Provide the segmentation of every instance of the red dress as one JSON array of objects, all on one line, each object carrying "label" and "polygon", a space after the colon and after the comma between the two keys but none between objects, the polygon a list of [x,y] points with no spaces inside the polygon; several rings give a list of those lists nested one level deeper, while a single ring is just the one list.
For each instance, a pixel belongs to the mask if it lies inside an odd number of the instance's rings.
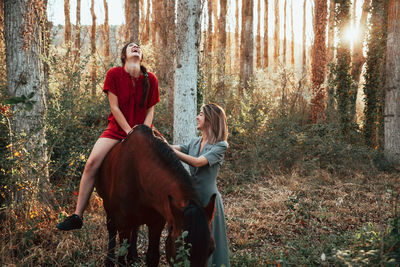
[{"label": "red dress", "polygon": [[[156,76],[152,73],[148,72],[149,84],[149,90],[147,100],[142,108],[140,107],[140,103],[143,91],[142,86],[143,80],[145,77],[143,74],[134,79],[135,86],[134,86],[130,75],[125,71],[123,67],[115,67],[108,70],[105,80],[103,90],[106,93],[111,92],[117,96],[119,107],[122,113],[130,126],[132,127],[139,124],[143,124],[145,119],[147,110],[160,101],[159,94],[158,84]],[[126,138],[126,134],[118,124],[111,112],[108,117],[108,126],[99,138],[109,138],[119,140]]]}]

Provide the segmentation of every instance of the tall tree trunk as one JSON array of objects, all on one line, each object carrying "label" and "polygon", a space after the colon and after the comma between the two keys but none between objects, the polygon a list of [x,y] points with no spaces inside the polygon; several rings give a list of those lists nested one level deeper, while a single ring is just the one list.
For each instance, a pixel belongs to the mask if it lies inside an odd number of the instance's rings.
[{"label": "tall tree trunk", "polygon": [[81,4],[81,0],[77,0],[76,14],[76,18],[75,37],[75,51],[76,65],[79,66],[80,64],[80,56],[81,42],[80,38],[81,32],[81,17],[80,12]]},{"label": "tall tree trunk", "polygon": [[103,0],[103,2],[105,13],[104,32],[104,40],[105,44],[104,49],[104,54],[106,62],[109,63],[110,51],[110,35],[109,24],[108,11],[108,7],[107,0]]},{"label": "tall tree trunk", "polygon": [[312,62],[312,80],[313,96],[311,101],[312,111],[312,119],[314,123],[321,122],[325,121],[325,93],[323,85],[325,77],[326,61],[326,37],[327,11],[327,4],[326,0],[316,0],[314,8],[315,12],[314,13],[315,16],[313,25],[314,31],[314,41],[311,58]]},{"label": "tall tree trunk", "polygon": [[235,19],[235,33],[234,37],[235,41],[235,62],[236,68],[234,69],[237,69],[237,66],[240,65],[240,45],[239,26],[239,7],[238,0],[236,0]]},{"label": "tall tree trunk", "polygon": [[229,75],[231,73],[232,63],[232,49],[233,51],[232,42],[232,37],[230,25],[228,23],[227,38],[227,47],[225,55],[226,59],[226,64],[225,73],[226,71]]},{"label": "tall tree trunk", "polygon": [[213,30],[212,19],[213,9],[212,0],[208,0],[207,2],[208,16],[207,39],[206,50],[207,62],[208,66],[207,69],[209,70],[206,75],[207,75],[207,85],[208,91],[212,89],[213,80],[212,82],[213,75],[212,74],[213,72],[211,71],[213,67],[213,58],[212,54],[213,46]]},{"label": "tall tree trunk", "polygon": [[129,22],[131,21],[131,13],[129,2],[131,0],[125,0],[124,3],[125,21],[125,26],[124,35],[125,43],[129,42],[130,40]]},{"label": "tall tree trunk", "polygon": [[[363,55],[363,45],[365,37],[366,31],[366,24],[370,6],[370,0],[364,0],[362,8],[362,13],[359,26],[360,32],[359,38],[355,40],[353,45],[352,64],[351,74],[353,79],[353,83],[351,104],[352,119],[355,120],[356,114],[356,103],[359,84],[361,74],[362,66],[364,65],[365,59]],[[356,2],[354,2],[353,13],[355,13],[355,8]],[[355,19],[355,14],[353,16]],[[354,24],[355,26],[355,21]]]},{"label": "tall tree trunk", "polygon": [[126,19],[128,27],[129,35],[128,40],[130,41],[139,42],[139,0],[128,0],[129,11],[129,15]]},{"label": "tall tree trunk", "polygon": [[261,31],[260,27],[261,21],[260,15],[261,11],[260,4],[260,0],[258,0],[257,5],[257,18],[258,18],[257,23],[257,27],[256,46],[256,67],[257,69],[261,68],[261,35],[260,31]]},{"label": "tall tree trunk", "polygon": [[274,2],[275,18],[274,40],[274,71],[280,63],[279,57],[280,55],[280,19],[279,4],[279,0],[275,0]]},{"label": "tall tree trunk", "polygon": [[173,119],[174,97],[174,69],[171,67],[174,65],[175,53],[175,33],[176,29],[175,20],[175,0],[170,0],[164,3],[166,11],[165,23],[163,24],[162,31],[166,34],[165,39],[163,39],[163,51],[167,51],[170,56],[168,57],[162,56],[164,59],[164,65],[162,69],[165,70],[165,86],[167,93],[168,105],[168,109],[170,113],[170,121],[174,120]]},{"label": "tall tree trunk", "polygon": [[330,0],[329,12],[328,29],[328,36],[327,49],[328,47],[327,56],[327,63],[333,62],[332,61],[334,57],[334,40],[335,20],[335,9],[336,3],[335,5],[335,0]]},{"label": "tall tree trunk", "polygon": [[39,190],[42,188],[42,184],[47,182],[48,175],[47,168],[47,154],[45,144],[44,118],[46,110],[46,96],[48,91],[45,67],[40,57],[41,55],[46,54],[47,41],[47,17],[46,13],[47,5],[47,1],[31,0],[6,0],[4,3],[4,27],[6,50],[7,86],[8,93],[12,97],[21,97],[25,96],[24,105],[15,105],[12,125],[14,136],[21,136],[25,133],[26,137],[20,140],[23,147],[13,147],[10,149],[17,149],[25,159],[23,163],[25,178],[35,183]]},{"label": "tall tree trunk", "polygon": [[363,131],[366,144],[372,148],[383,148],[383,142],[384,131],[383,123],[384,92],[385,82],[386,64],[385,60],[387,37],[387,4],[386,0],[372,0],[371,6],[370,32],[369,36],[366,63],[366,70],[364,75],[365,81],[363,89],[365,95],[364,118],[364,124]]},{"label": "tall tree trunk", "polygon": [[242,23],[241,46],[241,54],[240,61],[241,59],[240,74],[240,93],[242,93],[244,88],[248,88],[248,83],[253,72],[253,45],[254,41],[253,40],[253,0],[247,1],[242,1]]},{"label": "tall tree trunk", "polygon": [[337,55],[336,78],[336,90],[338,105],[338,114],[340,119],[340,123],[342,128],[342,132],[346,135],[348,135],[348,130],[350,129],[351,117],[350,105],[351,95],[351,89],[352,79],[350,73],[351,56],[350,55],[350,43],[346,41],[345,36],[346,28],[350,22],[350,0],[345,0],[338,3],[338,8],[336,14],[336,21],[338,29],[338,42]]},{"label": "tall tree trunk", "polygon": [[217,52],[218,50],[217,64],[219,69],[218,74],[219,75],[218,82],[217,86],[218,94],[224,94],[225,90],[224,89],[224,84],[225,68],[226,60],[225,56],[227,48],[226,40],[227,38],[226,26],[227,8],[227,0],[220,0],[220,20],[218,26],[219,24],[219,46]]},{"label": "tall tree trunk", "polygon": [[385,129],[385,142],[384,144],[385,156],[391,163],[400,164],[400,0],[389,0],[388,9],[387,47],[386,62],[386,85],[385,107],[384,111],[385,117],[384,123]]},{"label": "tall tree trunk", "polygon": [[68,48],[70,47],[71,37],[71,32],[70,13],[70,5],[69,0],[64,0],[64,12],[65,20],[64,35],[64,39],[66,47]]},{"label": "tall tree trunk", "polygon": [[91,6],[90,10],[92,19],[92,23],[90,39],[91,47],[92,60],[91,65],[91,93],[93,96],[96,95],[96,88],[97,72],[96,51],[96,16],[94,10],[94,0],[91,0]]},{"label": "tall tree trunk", "polygon": [[[139,25],[143,25],[144,27],[145,23],[145,11],[144,0],[139,0],[139,21],[140,21]],[[143,36],[143,34],[142,30],[145,30],[141,28],[139,28],[139,36]]]},{"label": "tall tree trunk", "polygon": [[[0,1],[0,63],[1,61],[0,68],[0,80],[5,81],[7,80],[6,66],[5,43],[4,24],[4,1]],[[1,205],[1,200],[0,203]]]},{"label": "tall tree trunk", "polygon": [[283,66],[286,66],[286,59],[287,41],[287,0],[285,0],[284,3],[284,31],[283,48]]},{"label": "tall tree trunk", "polygon": [[293,14],[293,0],[291,0],[290,8],[291,24],[291,64],[293,67],[295,63],[294,54],[294,31]]},{"label": "tall tree trunk", "polygon": [[328,121],[333,121],[337,117],[335,114],[335,86],[330,82],[334,80],[333,73],[329,64],[332,64],[334,57],[334,42],[335,20],[335,7],[336,5],[335,0],[330,0],[329,9],[328,31],[327,50],[327,78],[329,82],[326,89],[328,94],[327,99],[326,116]]},{"label": "tall tree trunk", "polygon": [[218,8],[219,0],[210,0],[212,4],[213,8],[213,15],[214,23],[213,27],[214,31],[213,44],[213,50],[216,51],[217,51],[219,43],[219,29],[220,29],[219,25]]},{"label": "tall tree trunk", "polygon": [[176,28],[176,51],[174,81],[174,134],[173,138],[175,144],[187,144],[190,140],[196,136],[195,118],[197,110],[197,90],[198,60],[199,43],[201,26],[200,22],[201,6],[201,0],[178,0],[177,11],[177,25],[181,26]]},{"label": "tall tree trunk", "polygon": [[151,0],[147,0],[147,6],[146,10],[147,10],[145,18],[145,29],[143,35],[142,41],[145,45],[146,44],[149,42],[150,30],[150,12],[151,14],[150,4]]},{"label": "tall tree trunk", "polygon": [[302,49],[303,47],[302,54],[302,70],[303,76],[306,71],[307,67],[306,56],[306,19],[306,8],[307,0],[304,0],[303,9],[303,24],[302,41]]},{"label": "tall tree trunk", "polygon": [[269,47],[269,41],[268,28],[269,30],[268,23],[269,23],[268,18],[268,0],[264,0],[265,4],[264,21],[264,60],[264,68],[267,68],[269,65],[269,55],[268,51]]},{"label": "tall tree trunk", "polygon": [[[153,44],[157,60],[156,63],[156,72],[159,82],[159,87],[165,89],[167,97],[168,107],[172,121],[173,99],[174,89],[173,82],[173,68],[170,67],[174,65],[175,21],[175,17],[174,13],[175,9],[175,0],[169,0],[167,1],[161,1],[153,2],[154,8],[154,22],[155,40]],[[167,54],[170,56],[165,56]]]}]

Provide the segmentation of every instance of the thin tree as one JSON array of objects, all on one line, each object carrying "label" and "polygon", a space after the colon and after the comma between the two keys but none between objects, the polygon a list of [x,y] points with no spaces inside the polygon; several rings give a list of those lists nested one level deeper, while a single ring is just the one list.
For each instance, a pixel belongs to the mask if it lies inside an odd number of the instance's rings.
[{"label": "thin tree", "polygon": [[124,35],[125,43],[129,41],[130,38],[129,33],[130,35],[129,27],[129,23],[131,20],[131,12],[129,2],[131,0],[125,0],[124,2],[125,20],[125,26]]},{"label": "thin tree", "polygon": [[332,61],[334,57],[334,40],[335,20],[335,4],[336,6],[335,0],[330,0],[329,11],[328,29],[327,52],[327,63],[332,62]]},{"label": "thin tree", "polygon": [[71,31],[70,12],[70,5],[69,0],[64,0],[64,11],[65,21],[64,34],[64,38],[65,44],[67,48],[70,46],[71,38]]},{"label": "thin tree", "polygon": [[307,65],[306,58],[306,21],[307,23],[306,16],[306,8],[307,0],[304,0],[303,9],[303,23],[302,40],[302,73],[304,74],[307,68],[306,63]]},{"label": "thin tree", "polygon": [[335,0],[330,0],[329,9],[328,29],[327,52],[327,79],[329,82],[327,88],[326,87],[327,93],[327,99],[326,116],[328,121],[333,121],[337,117],[335,114],[335,89],[333,80],[334,80],[333,74],[335,73],[332,70],[333,64],[332,64],[334,57],[334,42],[335,20],[335,7],[336,5]]},{"label": "thin tree", "polygon": [[290,8],[291,18],[291,64],[293,67],[295,63],[294,54],[294,31],[293,14],[293,0],[291,0]]},{"label": "thin tree", "polygon": [[176,50],[174,80],[174,128],[173,135],[174,143],[184,144],[189,142],[191,138],[196,136],[195,118],[197,110],[197,85],[198,63],[198,58],[201,24],[200,25],[201,4],[201,0],[178,0],[177,7],[177,25],[181,26],[176,28]]},{"label": "thin tree", "polygon": [[103,28],[104,32],[104,56],[107,63],[108,63],[110,55],[110,35],[109,22],[108,11],[108,7],[107,0],[103,0],[103,2],[105,13],[105,19]]},{"label": "thin tree", "polygon": [[212,0],[207,0],[208,17],[207,32],[206,53],[208,60],[207,59],[208,69],[207,76],[207,86],[210,90],[212,87],[212,73],[213,59],[212,55],[213,45],[213,26],[212,19],[213,9]]},{"label": "thin tree", "polygon": [[365,81],[363,89],[365,97],[364,100],[365,104],[364,109],[364,125],[363,129],[365,141],[367,145],[373,148],[381,148],[384,146],[383,141],[384,132],[383,125],[384,124],[383,117],[384,97],[385,75],[386,61],[385,63],[387,35],[387,5],[385,0],[372,0],[371,5],[370,32],[368,42],[368,47],[366,59],[366,70],[364,76]]},{"label": "thin tree", "polygon": [[388,7],[387,47],[386,58],[386,82],[385,87],[386,91],[384,112],[385,116],[384,132],[385,132],[384,144],[385,156],[389,161],[400,165],[400,86],[400,0],[389,0]]},{"label": "thin tree", "polygon": [[[145,25],[145,15],[144,17],[145,11],[144,0],[139,0],[139,21],[140,21],[139,25]],[[141,33],[140,31],[144,29],[139,28],[139,34],[139,35],[143,35],[142,31]]]},{"label": "thin tree", "polygon": [[[6,50],[7,88],[9,96],[13,99],[12,101],[21,103],[21,106],[14,106],[14,111],[12,125],[14,136],[27,136],[22,140],[21,148],[11,147],[11,149],[18,149],[20,153],[25,158],[22,166],[26,172],[24,177],[34,183],[40,191],[47,182],[48,175],[47,171],[47,154],[45,144],[44,118],[46,110],[46,97],[48,90],[46,72],[41,55],[45,54],[48,41],[46,32],[47,30],[47,1],[31,0],[8,0],[4,2],[4,27]],[[12,147],[15,144],[11,140]]]},{"label": "thin tree", "polygon": [[239,27],[240,23],[239,18],[239,7],[238,0],[236,0],[235,17],[235,37],[235,59],[236,65],[241,65],[237,63],[240,63],[240,46]]},{"label": "thin tree", "polygon": [[150,30],[150,12],[151,14],[150,4],[151,0],[147,0],[147,4],[145,20],[145,29],[143,33],[142,34],[143,37],[140,39],[142,39],[142,43],[147,44],[149,42]]},{"label": "thin tree", "polygon": [[126,19],[128,27],[129,34],[128,41],[133,41],[138,42],[139,40],[139,0],[128,0],[128,5],[129,15]]},{"label": "thin tree", "polygon": [[348,135],[348,130],[350,129],[351,117],[350,107],[352,79],[350,73],[351,63],[350,46],[350,42],[346,41],[345,35],[346,29],[350,22],[350,0],[345,0],[338,3],[338,7],[336,13],[336,22],[338,30],[338,41],[337,54],[336,61],[337,59],[336,74],[336,94],[338,109],[339,121],[342,128],[342,132],[346,135]]},{"label": "thin tree", "polygon": [[218,79],[217,90],[218,94],[224,93],[225,92],[224,87],[224,80],[226,60],[225,55],[227,48],[227,35],[226,28],[227,6],[227,0],[220,0],[220,20],[218,25],[219,27],[219,44],[218,51],[217,64],[219,69],[218,72],[219,77]]},{"label": "thin tree", "polygon": [[212,4],[213,8],[213,23],[214,21],[213,28],[214,32],[213,41],[213,49],[215,52],[218,48],[219,40],[219,29],[220,29],[219,25],[218,8],[219,0],[210,0]]},{"label": "thin tree", "polygon": [[96,52],[96,16],[94,10],[94,0],[91,0],[91,5],[90,10],[92,19],[91,36],[90,34],[91,52],[92,57],[91,68],[91,93],[93,96],[96,95],[96,89],[97,71],[96,56],[95,58]]},{"label": "thin tree", "polygon": [[242,22],[241,45],[241,51],[240,62],[241,60],[240,69],[240,84],[239,89],[241,94],[243,91],[243,89],[248,88],[248,83],[253,72],[253,42],[254,44],[253,37],[253,0],[247,1],[242,1]]},{"label": "thin tree", "polygon": [[260,30],[261,32],[260,26],[261,22],[260,13],[261,13],[260,0],[258,0],[257,5],[257,26],[256,45],[256,67],[257,69],[261,68],[261,35]]},{"label": "thin tree", "polygon": [[269,55],[268,51],[269,47],[269,43],[268,26],[269,21],[268,20],[268,11],[269,13],[268,6],[268,0],[265,0],[264,3],[265,3],[264,22],[264,56],[263,54],[264,60],[264,68],[267,68],[269,64]]},{"label": "thin tree", "polygon": [[313,123],[322,122],[325,120],[325,93],[323,84],[325,79],[326,59],[326,36],[327,14],[327,4],[326,0],[315,0],[314,13],[314,21],[313,25],[314,31],[314,43],[312,49],[311,61],[312,65],[312,80],[313,96],[311,101],[312,113],[312,119]]},{"label": "thin tree", "polygon": [[283,64],[285,67],[286,63],[287,41],[287,0],[285,0],[284,3],[284,31],[283,48]]},{"label": "thin tree", "polygon": [[230,25],[228,23],[227,38],[227,47],[225,55],[226,59],[226,63],[225,72],[231,73],[232,61],[232,37]]},{"label": "thin tree", "polygon": [[[355,40],[353,45],[352,64],[351,73],[353,80],[351,106],[352,117],[354,121],[356,114],[356,102],[359,84],[361,73],[362,68],[365,62],[365,58],[363,55],[363,45],[366,33],[366,24],[370,6],[370,0],[364,0],[362,8],[362,13],[359,26],[360,32],[359,38]],[[353,10],[355,13],[355,9],[356,1],[352,4],[354,5]]]},{"label": "thin tree", "polygon": [[274,67],[275,71],[280,62],[279,58],[280,50],[280,21],[279,4],[279,0],[275,0],[274,3],[275,19],[274,38]]},{"label": "thin tree", "polygon": [[81,0],[77,0],[76,13],[76,17],[75,36],[75,53],[76,63],[78,67],[80,63],[80,57],[81,41],[80,37],[81,33],[81,17],[80,13],[81,5]]}]

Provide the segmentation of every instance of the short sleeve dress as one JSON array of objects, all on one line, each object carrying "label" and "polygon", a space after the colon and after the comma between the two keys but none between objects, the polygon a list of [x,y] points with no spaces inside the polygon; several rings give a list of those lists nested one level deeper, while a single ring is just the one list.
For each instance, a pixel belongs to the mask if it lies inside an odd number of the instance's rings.
[{"label": "short sleeve dress", "polygon": [[216,208],[214,218],[212,224],[212,230],[215,241],[216,248],[209,261],[209,266],[214,266],[219,267],[222,265],[229,267],[230,266],[229,255],[229,249],[227,239],[224,209],[221,196],[217,188],[216,179],[224,158],[228,145],[224,140],[213,145],[206,143],[200,152],[201,137],[192,140],[189,144],[180,146],[181,152],[195,157],[204,156],[208,161],[208,165],[197,168],[189,166],[191,176],[194,182],[195,188],[199,195],[204,206],[208,203],[212,195],[215,193],[217,194],[216,201]]},{"label": "short sleeve dress", "polygon": [[[124,116],[131,127],[139,124],[143,124],[145,119],[147,110],[156,104],[160,101],[157,77],[152,73],[148,71],[149,89],[147,100],[142,108],[140,104],[143,91],[143,80],[145,77],[143,74],[136,78],[132,81],[130,74],[126,72],[123,67],[112,67],[107,73],[104,84],[103,91],[106,93],[111,92],[117,96],[119,107]],[[108,117],[108,125],[106,129],[99,138],[109,138],[119,140],[126,138],[126,134],[118,124],[111,112]]]}]

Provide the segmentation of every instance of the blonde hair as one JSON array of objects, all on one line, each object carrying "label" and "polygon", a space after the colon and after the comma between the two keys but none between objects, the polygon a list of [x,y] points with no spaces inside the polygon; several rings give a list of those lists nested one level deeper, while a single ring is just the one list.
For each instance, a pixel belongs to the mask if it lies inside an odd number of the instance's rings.
[{"label": "blonde hair", "polygon": [[228,135],[228,130],[226,116],[223,108],[216,104],[210,103],[211,104],[203,105],[201,108],[204,114],[205,118],[205,125],[208,137],[208,141],[211,145],[221,141],[227,141]]}]

